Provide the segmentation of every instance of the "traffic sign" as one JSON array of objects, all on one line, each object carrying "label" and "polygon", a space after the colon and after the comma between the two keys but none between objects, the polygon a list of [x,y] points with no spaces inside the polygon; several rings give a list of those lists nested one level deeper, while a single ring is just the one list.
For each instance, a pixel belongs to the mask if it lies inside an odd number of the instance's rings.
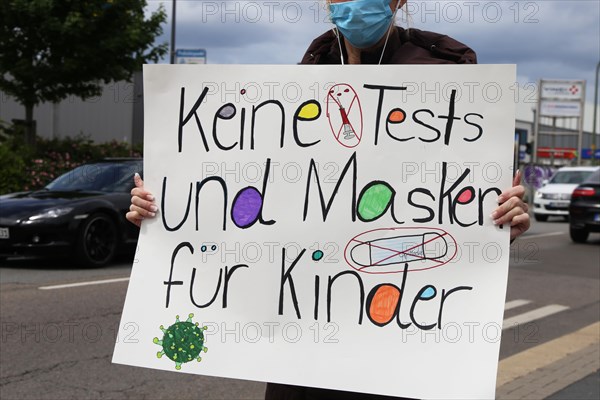
[{"label": "traffic sign", "polygon": [[175,54],[176,58],[175,64],[206,64],[206,49],[177,49]]}]

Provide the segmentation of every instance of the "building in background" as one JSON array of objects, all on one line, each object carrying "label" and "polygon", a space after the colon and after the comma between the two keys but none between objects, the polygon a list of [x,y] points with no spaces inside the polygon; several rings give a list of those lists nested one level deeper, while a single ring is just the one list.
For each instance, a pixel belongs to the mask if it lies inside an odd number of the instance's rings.
[{"label": "building in background", "polygon": [[[134,73],[132,82],[116,82],[105,84],[101,95],[84,101],[79,98],[72,96],[58,103],[46,103],[40,104],[34,108],[34,119],[36,123],[37,135],[44,138],[54,138],[75,137],[79,135],[84,135],[97,142],[121,141],[139,145],[143,140],[143,97],[142,72]],[[0,91],[0,120],[10,124],[15,120],[23,119],[25,114],[25,108],[8,95]]]},{"label": "building in background", "polygon": [[[537,146],[537,157],[535,164],[555,167],[578,165],[577,158],[578,154],[578,130],[567,126],[553,127],[550,123],[546,124],[543,120],[540,124],[540,131],[555,131],[555,135],[538,135],[536,147],[534,144],[534,123],[529,121],[520,120],[516,120],[516,133],[519,138],[519,149],[518,162],[522,165],[531,163],[533,154]],[[592,132],[583,131],[582,136],[582,142],[581,161],[579,165],[597,165],[600,161],[600,149],[595,148]]]}]

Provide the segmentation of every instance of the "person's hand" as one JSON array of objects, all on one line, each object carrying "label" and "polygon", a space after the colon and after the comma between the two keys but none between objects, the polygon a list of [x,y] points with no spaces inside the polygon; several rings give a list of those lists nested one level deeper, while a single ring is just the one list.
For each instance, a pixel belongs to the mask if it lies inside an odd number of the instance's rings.
[{"label": "person's hand", "polygon": [[153,218],[156,214],[157,208],[154,202],[154,196],[143,188],[143,181],[137,172],[134,176],[135,187],[131,191],[131,203],[130,210],[126,215],[127,220],[139,227],[141,226],[141,222],[146,218]]},{"label": "person's hand", "polygon": [[512,241],[530,228],[530,218],[528,212],[528,205],[522,200],[526,190],[521,184],[521,174],[518,170],[513,180],[513,187],[503,192],[498,198],[499,207],[491,214],[495,225],[506,224],[510,224],[510,240]]}]

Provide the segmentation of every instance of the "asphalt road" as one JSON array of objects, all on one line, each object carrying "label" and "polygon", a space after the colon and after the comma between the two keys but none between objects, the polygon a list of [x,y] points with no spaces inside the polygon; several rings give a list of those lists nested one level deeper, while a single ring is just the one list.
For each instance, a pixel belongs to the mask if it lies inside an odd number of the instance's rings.
[{"label": "asphalt road", "polygon": [[[44,261],[36,260],[10,260],[0,267],[0,320],[1,324],[0,379],[0,395],[1,399],[79,399],[92,398],[115,399],[127,398],[232,399],[261,399],[264,394],[264,383],[188,375],[111,364],[115,335],[123,306],[131,264],[131,259],[123,258],[106,269],[78,269],[67,260]],[[568,224],[558,219],[545,223],[536,223],[527,234],[512,245],[507,304],[511,304],[505,315],[500,358],[504,358],[565,335],[598,321],[600,313],[600,235],[592,235],[587,244],[573,244],[568,237]],[[576,390],[597,381],[597,376],[593,376],[567,389],[565,393],[592,393],[581,399],[595,398],[597,392]],[[104,284],[44,289],[43,287],[99,280],[112,280]],[[527,315],[538,318],[519,323]],[[506,326],[507,319],[516,323]]]}]

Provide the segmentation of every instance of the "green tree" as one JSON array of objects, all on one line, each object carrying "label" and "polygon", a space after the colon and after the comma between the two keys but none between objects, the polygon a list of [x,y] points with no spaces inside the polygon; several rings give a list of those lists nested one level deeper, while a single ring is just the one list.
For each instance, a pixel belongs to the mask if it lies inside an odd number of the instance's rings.
[{"label": "green tree", "polygon": [[33,107],[42,102],[57,102],[72,94],[83,99],[101,94],[101,84],[113,81],[130,80],[134,72],[141,69],[142,63],[157,62],[167,51],[167,44],[154,45],[155,38],[162,33],[162,23],[167,19],[163,7],[146,18],[144,11],[146,0],[0,0],[0,90],[12,96],[25,107],[26,141],[31,144],[35,144],[35,132],[33,124]]}]

